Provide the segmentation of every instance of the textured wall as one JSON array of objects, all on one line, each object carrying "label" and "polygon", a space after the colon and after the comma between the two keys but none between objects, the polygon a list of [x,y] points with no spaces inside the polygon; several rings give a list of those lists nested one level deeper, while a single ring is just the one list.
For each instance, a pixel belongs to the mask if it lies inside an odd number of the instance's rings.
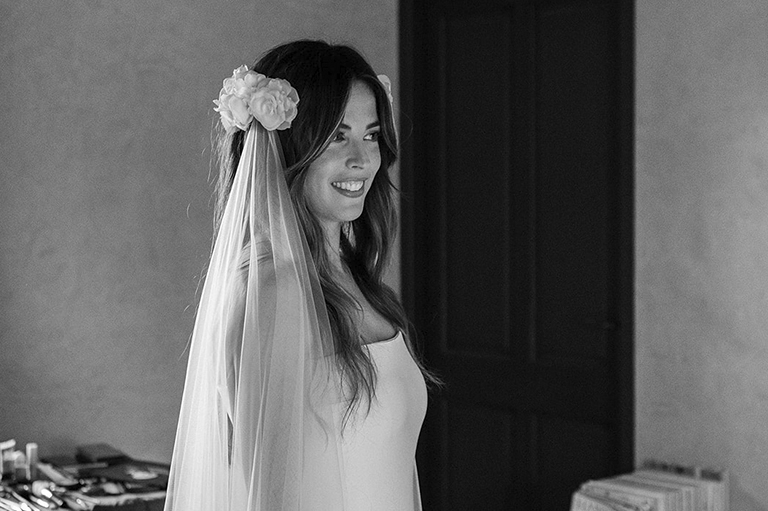
[{"label": "textured wall", "polygon": [[378,2],[331,0],[277,0],[210,2],[184,0],[102,1],[0,0],[0,301],[0,439],[15,438],[21,442],[38,441],[42,455],[71,452],[75,444],[106,441],[139,458],[170,460],[186,360],[183,351],[192,327],[198,279],[210,249],[211,222],[209,168],[212,103],[224,77],[275,44],[297,37],[318,37],[355,44],[370,58],[376,69],[396,79],[396,0]]},{"label": "textured wall", "polygon": [[686,463],[723,466],[732,472],[732,510],[768,509],[768,277],[768,6],[764,0],[702,1],[637,0],[637,451],[638,461],[651,456]]}]

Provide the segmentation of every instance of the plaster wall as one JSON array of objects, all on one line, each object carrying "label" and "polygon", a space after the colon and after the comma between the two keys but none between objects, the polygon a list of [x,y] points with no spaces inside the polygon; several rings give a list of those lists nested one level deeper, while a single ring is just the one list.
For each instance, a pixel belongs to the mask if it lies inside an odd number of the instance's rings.
[{"label": "plaster wall", "polygon": [[277,0],[210,2],[190,0],[74,1],[0,1],[0,225],[0,438],[39,442],[41,455],[73,453],[76,444],[108,442],[137,458],[170,461],[186,363],[185,347],[192,328],[199,281],[211,244],[210,131],[215,118],[212,101],[231,70],[283,41],[305,37],[352,43],[366,54],[378,72],[389,74],[397,85],[397,1]]},{"label": "plaster wall", "polygon": [[638,462],[650,457],[683,463],[727,468],[731,474],[732,511],[768,510],[768,254],[768,4],[763,0],[736,0],[725,2],[710,0],[636,0],[636,289],[636,451]]}]

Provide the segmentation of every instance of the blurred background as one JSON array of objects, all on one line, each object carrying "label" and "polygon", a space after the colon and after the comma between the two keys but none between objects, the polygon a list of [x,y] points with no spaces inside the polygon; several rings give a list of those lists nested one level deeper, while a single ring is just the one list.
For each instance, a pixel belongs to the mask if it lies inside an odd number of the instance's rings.
[{"label": "blurred background", "polygon": [[365,53],[378,72],[387,74],[397,83],[397,2],[291,1],[239,1],[219,3],[199,1],[55,1],[0,2],[0,165],[0,390],[0,436],[39,443],[41,455],[71,451],[75,445],[97,441],[109,442],[135,457],[160,461],[170,460],[186,361],[185,348],[191,333],[201,275],[211,249],[212,223],[210,136],[216,116],[212,106],[223,81],[240,64],[251,64],[261,53],[286,40],[308,37],[351,43]]},{"label": "blurred background", "polygon": [[[200,277],[211,247],[212,221],[210,135],[215,116],[211,107],[224,77],[278,43],[303,36],[353,44],[364,53],[377,71],[392,77],[398,113],[401,93],[413,97],[412,84],[399,82],[400,62],[419,50],[402,46],[402,18],[419,2],[331,0],[192,1],[0,0],[0,438],[39,443],[41,456],[72,452],[77,444],[107,442],[142,460],[170,461]],[[732,510],[768,510],[768,269],[768,5],[764,1],[638,0],[632,3],[632,86],[634,116],[632,185],[632,244],[631,421],[631,458],[637,462],[649,457],[726,468],[732,473]],[[414,294],[412,280],[401,284],[401,258],[395,258],[388,279],[396,288]],[[418,29],[418,19],[410,15],[408,31]],[[406,279],[420,268],[409,262]]]}]

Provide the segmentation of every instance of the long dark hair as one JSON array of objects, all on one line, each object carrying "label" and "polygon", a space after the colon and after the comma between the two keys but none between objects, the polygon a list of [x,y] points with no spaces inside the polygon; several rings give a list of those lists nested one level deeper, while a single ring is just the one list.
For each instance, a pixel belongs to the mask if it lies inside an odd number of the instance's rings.
[{"label": "long dark hair", "polygon": [[[413,333],[402,307],[393,291],[383,281],[383,274],[392,249],[397,227],[397,213],[394,198],[395,189],[389,177],[389,170],[398,158],[398,145],[388,93],[367,61],[353,48],[343,45],[332,45],[322,41],[299,40],[278,46],[267,52],[252,66],[253,70],[264,75],[288,80],[297,91],[300,98],[297,115],[289,129],[278,131],[286,166],[286,179],[298,218],[308,242],[324,295],[337,356],[337,362],[343,381],[352,396],[345,415],[345,422],[364,396],[369,407],[374,395],[376,374],[375,368],[361,344],[359,331],[354,312],[359,309],[359,303],[331,278],[331,264],[327,256],[324,230],[309,208],[304,188],[310,164],[322,154],[342,121],[352,85],[356,82],[363,82],[374,94],[380,127],[379,143],[381,166],[370,187],[361,216],[343,226],[340,242],[341,256],[366,299],[385,318],[406,334],[406,343],[428,382],[437,382],[436,378],[426,370],[416,354],[412,343]],[[222,130],[218,137],[219,175],[217,186],[217,225],[232,185],[245,138],[245,132],[238,130],[228,134]]]}]

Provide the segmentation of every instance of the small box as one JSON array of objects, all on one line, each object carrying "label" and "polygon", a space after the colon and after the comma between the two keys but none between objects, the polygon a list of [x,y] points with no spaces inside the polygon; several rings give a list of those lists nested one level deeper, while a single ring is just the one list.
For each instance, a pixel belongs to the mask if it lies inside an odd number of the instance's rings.
[{"label": "small box", "polygon": [[129,458],[126,454],[108,444],[102,443],[97,443],[78,446],[76,452],[76,459],[81,463],[106,463],[109,465],[128,460]]}]

